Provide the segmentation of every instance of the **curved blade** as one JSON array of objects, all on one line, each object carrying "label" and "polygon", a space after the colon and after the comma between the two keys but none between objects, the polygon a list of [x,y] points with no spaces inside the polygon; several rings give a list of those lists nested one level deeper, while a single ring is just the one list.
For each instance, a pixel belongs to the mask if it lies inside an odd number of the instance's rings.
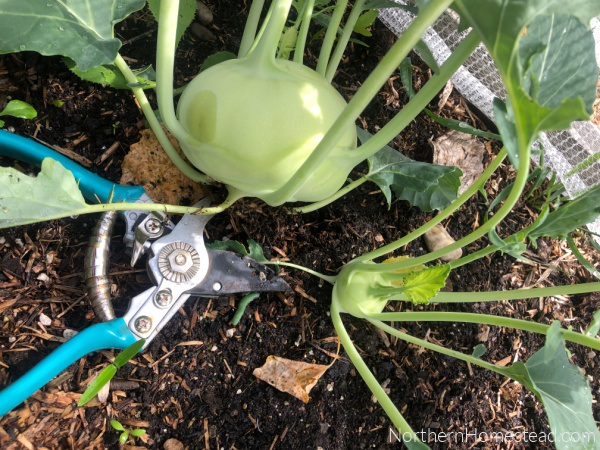
[{"label": "curved blade", "polygon": [[209,267],[208,274],[200,284],[187,293],[198,296],[212,296],[236,293],[259,292],[287,292],[292,290],[288,284],[268,267],[251,258],[233,252],[221,250],[208,250],[209,260]]}]

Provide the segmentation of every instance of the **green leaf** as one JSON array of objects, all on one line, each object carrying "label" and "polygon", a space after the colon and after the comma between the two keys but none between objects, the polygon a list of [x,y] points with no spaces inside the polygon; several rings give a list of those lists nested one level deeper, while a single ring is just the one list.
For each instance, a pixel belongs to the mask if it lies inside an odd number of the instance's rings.
[{"label": "green leaf", "polygon": [[600,309],[593,314],[593,319],[585,333],[586,336],[595,337],[597,337],[596,336],[600,330]]},{"label": "green leaf", "polygon": [[127,441],[129,433],[128,431],[124,431],[120,434],[119,438],[119,442],[122,444],[123,444]]},{"label": "green leaf", "polygon": [[287,60],[292,52],[295,48],[298,32],[295,27],[286,27],[280,38],[278,45],[278,49],[277,58]]},{"label": "green leaf", "polygon": [[118,89],[128,89],[139,86],[147,89],[155,87],[155,81],[156,75],[151,65],[139,70],[133,72],[136,76],[139,83],[134,86],[130,85],[121,72],[115,65],[109,64],[102,65],[83,71],[78,68],[74,61],[68,58],[62,58],[65,65],[75,74],[84,80],[105,86],[109,86]]},{"label": "green leaf", "polygon": [[400,79],[410,100],[416,95],[413,87],[412,76],[412,63],[410,57],[406,57],[400,64]]},{"label": "green leaf", "polygon": [[600,13],[600,3],[587,0],[574,0],[568,4],[568,11],[577,18],[557,15],[565,13],[565,3],[561,0],[455,0],[454,6],[461,16],[461,29],[471,26],[481,38],[492,56],[505,84],[510,100],[507,106],[498,102],[494,103],[496,121],[513,165],[520,151],[527,152],[540,131],[564,129],[569,127],[573,120],[587,120],[597,79],[593,38],[588,26],[590,19]]},{"label": "green leaf", "polygon": [[87,207],[73,174],[53,159],[47,158],[42,162],[41,171],[36,177],[30,177],[12,168],[0,167],[0,228],[14,226],[78,214]]},{"label": "green leaf", "polygon": [[144,429],[134,429],[130,431],[130,434],[136,437],[139,437],[144,435],[145,433],[146,435],[146,430]]},{"label": "green leaf", "polygon": [[145,343],[147,339],[142,338],[131,345],[118,354],[114,361],[114,365],[119,368],[126,364],[128,362],[141,350]]},{"label": "green leaf", "polygon": [[403,279],[402,287],[406,289],[403,292],[412,303],[417,304],[427,304],[438,292],[445,285],[445,281],[450,271],[449,266],[432,266],[418,272],[413,272]]},{"label": "green leaf", "polygon": [[579,263],[595,278],[600,279],[600,273],[592,263],[587,259],[583,255],[579,250],[571,234],[567,235],[567,242],[572,252],[576,257]]},{"label": "green leaf", "polygon": [[415,49],[419,54],[421,58],[428,66],[434,73],[439,73],[440,69],[434,56],[426,42],[422,39],[420,39],[415,46]]},{"label": "green leaf", "polygon": [[[365,177],[378,185],[390,206],[392,190],[398,199],[410,201],[411,205],[416,206],[424,211],[439,210],[443,209],[457,198],[462,172],[459,168],[432,164],[414,161],[388,146],[384,146],[381,150],[368,159],[369,172]],[[358,139],[364,144],[371,137],[369,133],[357,126]]]},{"label": "green leaf", "polygon": [[484,344],[480,343],[475,347],[473,351],[472,356],[476,358],[481,358],[485,353],[487,349],[486,348]]},{"label": "green leaf", "polygon": [[5,122],[1,120],[0,121],[0,128],[2,128],[5,124]]},{"label": "green leaf", "polygon": [[0,30],[0,54],[24,51],[35,51],[44,55],[62,55],[73,59],[79,68],[84,71],[102,64],[108,64],[114,62],[121,44],[114,36],[113,26],[133,12],[142,8],[145,4],[145,0],[96,0],[92,2],[80,0],[30,0],[24,1],[0,0],[0,15],[2,19]]},{"label": "green leaf", "polygon": [[[179,4],[178,19],[176,31],[176,46],[194,18],[197,6],[196,0],[179,0]],[[148,5],[156,21],[159,22],[160,16],[160,4],[161,0],[148,0]]]},{"label": "green leaf", "polygon": [[575,229],[588,223],[594,222],[600,215],[600,184],[584,193],[575,199],[561,205],[554,211],[549,214],[541,224],[529,232],[528,236],[532,241],[542,236],[554,239],[566,239],[569,234]]},{"label": "green leaf", "polygon": [[545,346],[529,358],[525,364],[517,362],[502,372],[529,388],[544,405],[552,433],[557,437],[577,433],[580,439],[576,443],[570,440],[557,438],[555,442],[557,449],[596,449],[600,436],[592,412],[592,397],[588,381],[577,366],[570,363],[566,351],[559,322],[555,321],[550,328],[547,335]]},{"label": "green leaf", "polygon": [[248,243],[248,249],[241,243],[235,240],[221,241],[217,240],[205,246],[209,249],[231,251],[252,258],[258,262],[264,263],[265,262],[270,262],[264,255],[263,250],[257,242],[249,238]]},{"label": "green leaf", "polygon": [[213,66],[225,61],[232,59],[236,59],[238,57],[234,54],[226,51],[221,51],[223,52],[218,52],[210,56],[206,59],[201,67],[200,72],[201,72]]},{"label": "green leaf", "polygon": [[[559,15],[537,16],[527,27],[527,34],[521,38],[519,45],[519,56],[522,66],[525,70],[524,77],[526,83],[525,87],[529,94],[538,104],[552,109],[559,108],[564,98],[571,98],[580,97],[588,107],[587,112],[590,116],[593,112],[592,105],[596,98],[596,91],[594,83],[589,83],[589,78],[597,77],[598,69],[595,59],[588,59],[590,49],[594,48],[594,39],[587,26],[583,24],[573,16]],[[527,90],[527,81],[533,82]]]},{"label": "green leaf", "polygon": [[114,429],[118,431],[125,431],[125,430],[122,424],[116,420],[111,420],[110,423],[113,428]]},{"label": "green leaf", "polygon": [[469,134],[482,137],[495,139],[502,140],[501,136],[497,134],[483,131],[477,129],[473,127],[467,123],[462,121],[451,119],[443,118],[436,115],[426,108],[424,112],[436,122],[450,129]]},{"label": "green leaf", "polygon": [[85,391],[81,397],[78,402],[78,406],[83,406],[95,397],[98,393],[114,376],[116,374],[117,368],[114,364],[110,364],[95,378]]},{"label": "green leaf", "polygon": [[11,100],[4,109],[5,110],[0,111],[0,116],[10,116],[18,118],[27,119],[31,119],[37,117],[37,112],[32,106],[27,103],[23,101],[17,100]]},{"label": "green leaf", "polygon": [[361,15],[357,20],[354,26],[353,31],[364,36],[369,37],[373,35],[367,28],[373,25],[373,24],[377,18],[379,11],[375,10],[370,10]]}]

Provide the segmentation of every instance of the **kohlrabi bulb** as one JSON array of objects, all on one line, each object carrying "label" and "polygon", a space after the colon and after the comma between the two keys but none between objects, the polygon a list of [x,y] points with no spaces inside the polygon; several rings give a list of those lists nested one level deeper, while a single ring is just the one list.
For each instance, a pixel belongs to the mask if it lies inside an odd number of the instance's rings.
[{"label": "kohlrabi bulb", "polygon": [[[196,167],[218,181],[239,189],[247,195],[262,198],[284,185],[310,155],[345,107],[346,101],[322,76],[301,64],[286,60],[274,60],[268,64],[256,64],[247,58],[227,61],[214,66],[199,74],[183,92],[178,107],[178,117],[183,127],[201,144],[181,141],[184,153]],[[350,171],[357,163],[352,154],[356,146],[356,132],[354,124],[350,124],[327,159],[312,175],[305,184],[289,201],[319,201],[335,193],[344,183]]]}]

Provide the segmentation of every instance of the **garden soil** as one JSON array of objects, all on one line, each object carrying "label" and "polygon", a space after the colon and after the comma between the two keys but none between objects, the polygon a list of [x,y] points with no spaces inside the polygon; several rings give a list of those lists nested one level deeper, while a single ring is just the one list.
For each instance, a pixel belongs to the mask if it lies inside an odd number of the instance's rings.
[{"label": "garden soil", "polygon": [[[252,449],[337,449],[400,448],[402,443],[388,443],[390,422],[343,351],[312,390],[307,404],[253,377],[253,371],[273,355],[310,363],[330,364],[338,351],[338,341],[329,316],[331,286],[298,270],[282,267],[281,276],[292,286],[292,293],[262,294],[245,311],[238,326],[230,324],[241,295],[208,299],[190,298],[145,352],[117,372],[106,402],[93,401],[81,408],[75,403],[94,375],[108,364],[117,351],[95,352],[75,363],[43,389],[0,420],[1,448],[119,448],[119,434],[108,422],[116,419],[127,429],[144,428],[147,434],[127,440],[127,448]],[[478,441],[473,433],[548,433],[550,429],[542,406],[529,391],[513,381],[380,333],[364,321],[344,316],[346,327],[365,361],[416,432],[424,431],[431,448],[515,449],[553,448],[549,443]],[[61,343],[70,330],[79,331],[97,321],[84,290],[83,259],[96,216],[82,216],[0,231],[0,388],[20,377]],[[0,56],[0,110],[7,99],[26,100],[39,111],[36,120],[7,119],[6,127],[43,143],[73,152],[93,171],[117,183],[121,177],[121,164],[131,145],[139,141],[146,123],[131,93],[81,81],[67,70],[60,58],[23,53]],[[273,208],[256,199],[244,199],[209,221],[205,239],[257,240],[269,259],[294,262],[332,276],[352,258],[402,237],[434,216],[395,199],[389,208],[376,185],[365,184],[340,200],[313,213],[294,215],[285,207]],[[451,272],[445,291],[472,292],[558,285],[592,281],[562,241],[541,240],[525,254],[541,265],[519,262],[506,255],[495,254]],[[503,365],[525,360],[544,344],[542,336],[470,323],[395,323],[412,335],[467,353],[482,342],[487,348],[483,359]],[[487,313],[550,323],[556,319],[578,331],[585,329],[600,306],[598,293],[521,301],[422,306],[392,305],[397,310],[440,310]],[[244,1],[207,1],[214,17],[207,32],[185,33],[177,54],[176,84],[180,86],[191,80],[208,54],[238,49],[248,6]],[[373,24],[371,37],[356,36],[367,45],[352,44],[334,81],[341,94],[350,99],[396,38],[379,23]],[[143,261],[131,269],[122,241],[123,225],[118,225],[111,246],[111,290],[117,315],[125,313],[129,299],[151,286]],[[155,63],[156,23],[146,9],[116,26],[116,33],[124,43],[122,54],[134,69]],[[422,114],[390,144],[410,158],[432,162],[432,141],[447,131]],[[397,74],[389,80],[359,119],[359,124],[374,134],[408,101]],[[454,238],[461,238],[483,223],[488,203],[479,194],[443,223]],[[462,98],[452,92],[447,98],[436,98],[429,108],[443,116],[463,120],[479,128],[489,127]],[[594,398],[598,394],[599,356],[591,350],[569,344],[572,359],[590,379]],[[520,203],[498,231],[503,237],[534,221],[537,213],[533,203]],[[491,199],[514,178],[514,170],[503,165],[485,188]],[[415,90],[431,75],[428,69],[413,56]],[[423,242],[418,240],[395,253],[414,256],[427,253]],[[498,143],[484,139],[486,165],[499,149]],[[306,51],[306,63],[314,67],[319,44],[314,40]],[[432,440],[442,432],[457,434],[451,443]],[[484,238],[464,250],[469,254],[488,244]],[[32,168],[4,158],[1,162],[34,173]],[[597,265],[599,256],[585,246],[583,250]],[[367,166],[359,166],[350,176],[363,174]]]}]

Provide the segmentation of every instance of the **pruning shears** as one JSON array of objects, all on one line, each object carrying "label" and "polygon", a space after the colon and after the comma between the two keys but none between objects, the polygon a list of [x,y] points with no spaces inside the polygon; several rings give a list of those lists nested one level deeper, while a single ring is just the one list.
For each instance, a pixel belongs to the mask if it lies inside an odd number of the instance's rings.
[{"label": "pruning shears", "polygon": [[[0,393],[0,416],[11,410],[74,362],[91,352],[104,349],[125,349],[142,338],[146,340],[144,350],[190,296],[212,297],[236,293],[282,291],[290,291],[288,284],[265,265],[251,258],[232,252],[206,248],[203,237],[204,229],[212,215],[186,215],[175,225],[162,213],[136,211],[135,202],[151,202],[143,188],[117,185],[94,174],[62,155],[32,140],[0,130],[0,154],[38,166],[46,156],[56,160],[73,173],[83,194],[89,200],[106,202],[112,194],[112,201],[132,202],[132,209],[121,214],[126,223],[125,243],[132,249],[132,266],[143,253],[147,255],[147,271],[154,285],[133,298],[124,316],[116,319],[112,306],[107,275],[109,244],[117,213],[111,211],[103,214],[93,230],[85,262],[86,287],[96,314],[103,322],[90,326],[69,339],[32,369]],[[210,202],[209,197],[196,204],[199,208],[209,206]]]}]

